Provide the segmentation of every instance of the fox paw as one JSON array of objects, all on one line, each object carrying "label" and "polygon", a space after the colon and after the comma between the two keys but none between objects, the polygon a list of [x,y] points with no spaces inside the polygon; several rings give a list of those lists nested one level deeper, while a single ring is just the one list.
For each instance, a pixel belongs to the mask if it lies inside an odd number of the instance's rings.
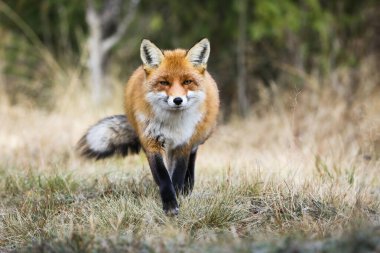
[{"label": "fox paw", "polygon": [[163,204],[163,209],[166,215],[169,216],[174,216],[178,215],[179,211],[179,208],[177,203],[174,199],[174,201],[167,202]]},{"label": "fox paw", "polygon": [[164,210],[166,215],[169,216],[177,216],[179,213],[179,208],[177,207],[173,208],[167,210]]}]

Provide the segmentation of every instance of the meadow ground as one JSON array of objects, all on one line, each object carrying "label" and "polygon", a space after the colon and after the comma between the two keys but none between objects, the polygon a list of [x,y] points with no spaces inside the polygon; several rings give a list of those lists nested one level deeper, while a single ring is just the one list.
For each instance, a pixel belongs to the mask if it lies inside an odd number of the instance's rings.
[{"label": "meadow ground", "polygon": [[314,89],[312,80],[301,90],[280,94],[275,87],[260,90],[261,101],[246,120],[231,119],[226,125],[221,123],[212,138],[200,148],[197,164],[195,189],[191,196],[180,199],[180,214],[176,217],[166,217],[161,209],[158,192],[143,154],[100,161],[84,161],[75,154],[75,144],[90,124],[105,116],[121,113],[122,103],[121,97],[105,107],[92,108],[87,99],[80,99],[75,90],[67,86],[64,95],[58,97],[56,109],[48,111],[25,106],[10,106],[3,98],[0,106],[0,251],[35,252],[113,252],[117,251],[164,252],[380,252],[380,96],[379,85],[363,76],[361,82],[368,82],[367,88],[349,94],[339,93],[339,84],[334,88],[327,80],[323,89]]}]

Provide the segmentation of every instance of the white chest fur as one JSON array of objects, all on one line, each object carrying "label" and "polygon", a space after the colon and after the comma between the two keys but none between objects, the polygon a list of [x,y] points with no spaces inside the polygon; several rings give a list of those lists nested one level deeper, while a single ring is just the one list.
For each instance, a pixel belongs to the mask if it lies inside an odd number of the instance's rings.
[{"label": "white chest fur", "polygon": [[172,149],[188,142],[193,135],[196,127],[198,123],[199,123],[203,116],[195,106],[186,110],[180,111],[173,111],[161,110],[157,108],[154,112],[154,116],[150,118],[143,114],[138,114],[137,116],[139,121],[145,125],[144,135],[150,138],[154,138],[165,143],[165,148]]}]

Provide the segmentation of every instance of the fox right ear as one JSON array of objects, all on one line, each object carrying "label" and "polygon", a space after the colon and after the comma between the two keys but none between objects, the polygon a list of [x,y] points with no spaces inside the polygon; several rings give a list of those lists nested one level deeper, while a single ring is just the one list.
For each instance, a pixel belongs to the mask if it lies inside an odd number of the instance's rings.
[{"label": "fox right ear", "polygon": [[204,38],[192,47],[187,53],[187,58],[193,65],[206,67],[210,52],[210,44],[208,39]]},{"label": "fox right ear", "polygon": [[161,50],[155,45],[150,41],[146,39],[144,39],[141,44],[140,49],[140,56],[143,63],[145,65],[152,68],[156,68],[161,62],[164,57],[164,56]]}]

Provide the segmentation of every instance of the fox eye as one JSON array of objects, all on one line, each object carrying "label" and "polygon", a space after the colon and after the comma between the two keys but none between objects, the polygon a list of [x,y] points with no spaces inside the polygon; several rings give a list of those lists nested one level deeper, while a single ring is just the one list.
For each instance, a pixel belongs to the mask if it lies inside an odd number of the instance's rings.
[{"label": "fox eye", "polygon": [[159,84],[164,86],[168,86],[169,84],[169,82],[167,81],[160,81]]},{"label": "fox eye", "polygon": [[186,80],[182,83],[185,85],[188,85],[192,83],[192,80]]}]

